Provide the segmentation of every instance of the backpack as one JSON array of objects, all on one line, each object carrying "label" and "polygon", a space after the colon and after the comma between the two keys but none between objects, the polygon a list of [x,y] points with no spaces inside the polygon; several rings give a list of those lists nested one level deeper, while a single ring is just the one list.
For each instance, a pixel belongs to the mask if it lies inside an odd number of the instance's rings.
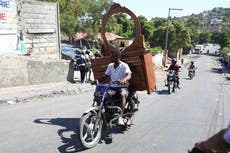
[{"label": "backpack", "polygon": [[76,55],[77,65],[81,65],[85,63],[83,58],[82,55]]}]

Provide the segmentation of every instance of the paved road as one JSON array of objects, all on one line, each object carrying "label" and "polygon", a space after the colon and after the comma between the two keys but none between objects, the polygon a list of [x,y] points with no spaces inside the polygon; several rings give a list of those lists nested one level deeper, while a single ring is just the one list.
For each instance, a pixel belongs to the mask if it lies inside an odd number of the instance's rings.
[{"label": "paved road", "polygon": [[230,103],[229,79],[228,81],[219,69],[215,56],[201,55],[192,55],[190,58],[194,60],[198,68],[196,77],[192,80],[188,80],[186,68],[182,68],[181,77],[181,89],[169,95],[167,93],[163,81],[165,76],[157,76],[157,91],[148,96],[145,92],[138,92],[141,102],[139,110],[135,115],[134,121],[134,125],[126,131],[122,132],[117,128],[112,130],[113,136],[112,143],[104,140],[94,148],[83,151],[77,138],[78,132],[77,128],[80,116],[85,109],[91,105],[92,94],[91,90],[81,95],[55,97],[32,101],[28,103],[18,103],[14,105],[10,105],[4,104],[0,105],[0,120],[1,124],[0,131],[0,148],[2,153],[54,153],[58,152],[65,153],[81,152],[88,153],[125,153],[186,153],[187,149],[191,148],[196,141],[206,138],[217,131],[221,128],[227,126],[230,114]]}]

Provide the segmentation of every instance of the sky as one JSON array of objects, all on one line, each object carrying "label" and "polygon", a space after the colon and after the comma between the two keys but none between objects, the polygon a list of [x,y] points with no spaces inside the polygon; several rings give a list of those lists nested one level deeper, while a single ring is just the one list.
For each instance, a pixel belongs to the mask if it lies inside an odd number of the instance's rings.
[{"label": "sky", "polygon": [[170,12],[170,16],[175,17],[173,16],[178,17],[185,16],[193,14],[197,14],[207,10],[211,10],[216,7],[230,8],[230,0],[114,0],[112,1],[120,4],[120,5],[125,7],[132,11],[136,16],[142,15],[146,17],[149,21],[152,17],[162,17],[167,18],[168,16],[169,8],[184,9],[182,10],[171,10]]}]

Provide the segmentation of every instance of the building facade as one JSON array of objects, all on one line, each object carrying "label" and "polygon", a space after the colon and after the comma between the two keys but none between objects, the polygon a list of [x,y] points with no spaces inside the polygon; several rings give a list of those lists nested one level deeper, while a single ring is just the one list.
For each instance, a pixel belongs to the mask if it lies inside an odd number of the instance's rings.
[{"label": "building facade", "polygon": [[0,54],[14,53],[17,54],[25,54],[36,57],[46,57],[54,59],[58,59],[60,57],[59,44],[59,26],[58,11],[58,7],[57,3],[44,2],[32,0],[0,0]]}]

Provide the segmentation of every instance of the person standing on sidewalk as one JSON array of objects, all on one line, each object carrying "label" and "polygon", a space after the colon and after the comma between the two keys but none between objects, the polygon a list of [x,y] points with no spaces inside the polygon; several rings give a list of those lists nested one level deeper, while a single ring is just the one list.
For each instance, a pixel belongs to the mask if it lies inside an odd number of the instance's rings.
[{"label": "person standing on sidewalk", "polygon": [[[91,54],[90,56],[91,51],[89,50],[87,50],[85,55],[86,63],[86,74],[85,72],[86,77],[86,81],[91,81],[91,74],[92,70],[91,65]],[[88,74],[88,78],[87,76]]]},{"label": "person standing on sidewalk", "polygon": [[87,62],[86,60],[84,50],[83,52],[82,50],[80,54],[75,56],[76,62],[78,67],[80,71],[80,75],[81,83],[85,83],[86,70],[86,66]]},{"label": "person standing on sidewalk", "polygon": [[184,61],[183,57],[182,59],[181,57],[181,63],[183,66]]}]

